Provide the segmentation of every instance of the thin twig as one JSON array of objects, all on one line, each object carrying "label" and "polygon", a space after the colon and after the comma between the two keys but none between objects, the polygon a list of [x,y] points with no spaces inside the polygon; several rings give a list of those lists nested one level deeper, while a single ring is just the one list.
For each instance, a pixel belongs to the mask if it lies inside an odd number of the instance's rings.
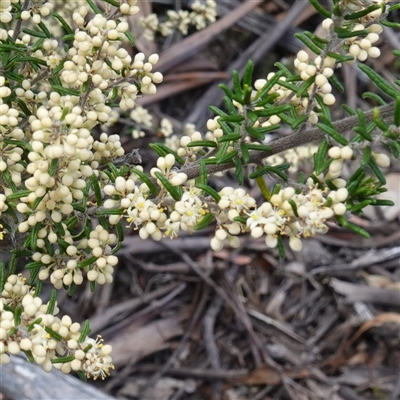
[{"label": "thin twig", "polygon": [[[203,327],[204,333],[204,343],[212,368],[217,370],[221,369],[221,365],[218,347],[215,339],[214,328],[216,319],[221,309],[223,303],[223,299],[218,296],[213,301],[208,309],[206,314],[204,318],[204,323]],[[217,400],[221,398],[221,387],[220,382],[215,382],[212,386],[212,399]]]},{"label": "thin twig", "polygon": [[263,357],[265,363],[280,372],[281,368],[269,355],[266,351],[264,345],[254,331],[252,327],[251,321],[246,313],[242,313],[233,299],[200,268],[198,264],[191,259],[186,253],[182,253],[170,246],[166,243],[163,243],[166,247],[179,256],[192,268],[197,275],[198,275],[220,295],[236,314],[239,320],[241,321],[248,333],[251,338],[257,346]]},{"label": "thin twig", "polygon": [[[211,381],[220,380],[235,380],[238,378],[248,374],[250,372],[246,369],[224,371],[226,370],[201,369],[197,368],[177,367],[179,368],[171,368],[169,371],[169,375],[177,377],[184,377],[198,379],[202,379]],[[143,364],[145,365],[136,366],[135,371],[137,373],[153,373],[159,371],[160,367],[156,365]]]},{"label": "thin twig", "polygon": [[208,286],[203,292],[199,302],[191,319],[190,323],[177,348],[172,354],[167,361],[161,368],[149,381],[146,385],[146,389],[147,388],[154,386],[160,378],[168,372],[180,355],[184,349],[198,321],[198,320],[204,309],[209,292]]},{"label": "thin twig", "polygon": [[[21,31],[21,28],[23,20],[22,18],[19,18],[17,21],[13,34],[12,38],[14,42],[17,39]],[[28,7],[30,3],[30,0],[25,0],[25,1],[21,8],[21,12],[26,10]]]}]

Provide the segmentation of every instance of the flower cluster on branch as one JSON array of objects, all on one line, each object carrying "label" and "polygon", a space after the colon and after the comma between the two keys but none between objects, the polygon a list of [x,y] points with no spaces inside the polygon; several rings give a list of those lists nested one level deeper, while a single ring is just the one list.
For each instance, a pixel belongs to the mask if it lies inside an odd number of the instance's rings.
[{"label": "flower cluster on branch", "polygon": [[53,367],[59,369],[66,374],[72,371],[77,372],[88,378],[105,378],[113,367],[110,356],[111,346],[103,344],[101,337],[94,339],[87,336],[87,326],[82,326],[78,323],[73,323],[70,317],[65,316],[60,319],[56,316],[59,311],[55,299],[44,305],[41,299],[35,296],[34,291],[26,284],[24,279],[16,275],[10,275],[4,284],[4,288],[1,293],[0,310],[0,364],[7,364],[10,360],[9,355],[24,352],[29,359],[40,365],[47,372],[51,371]]}]

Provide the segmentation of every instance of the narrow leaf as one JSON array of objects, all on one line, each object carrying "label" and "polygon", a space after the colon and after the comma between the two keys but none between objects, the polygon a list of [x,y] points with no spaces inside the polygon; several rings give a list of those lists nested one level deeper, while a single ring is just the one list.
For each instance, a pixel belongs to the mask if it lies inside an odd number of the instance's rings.
[{"label": "narrow leaf", "polygon": [[155,172],[156,177],[160,180],[161,183],[165,188],[177,202],[178,201],[181,199],[181,194],[178,189],[178,188],[172,185],[164,175],[163,176],[161,172]]},{"label": "narrow leaf", "polygon": [[201,220],[201,221],[194,226],[194,230],[196,231],[204,229],[213,221],[214,217],[214,215],[210,212],[209,211]]},{"label": "narrow leaf", "polygon": [[221,199],[221,196],[218,194],[219,193],[209,186],[205,184],[198,183],[194,186],[197,188],[202,190],[213,198],[217,204]]},{"label": "narrow leaf", "polygon": [[373,82],[378,88],[391,97],[396,98],[400,95],[400,91],[395,89],[392,85],[387,82],[376,72],[370,67],[364,64],[359,64],[358,66]]},{"label": "narrow leaf", "polygon": [[330,136],[336,141],[344,146],[346,146],[348,143],[347,139],[335,130],[334,128],[324,124],[320,123],[318,123],[317,126],[319,128]]}]

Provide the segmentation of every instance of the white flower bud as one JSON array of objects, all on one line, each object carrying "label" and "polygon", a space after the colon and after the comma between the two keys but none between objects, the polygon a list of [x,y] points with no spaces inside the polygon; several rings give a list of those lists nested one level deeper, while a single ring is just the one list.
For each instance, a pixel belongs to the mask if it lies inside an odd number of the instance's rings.
[{"label": "white flower bud", "polygon": [[38,345],[34,345],[32,351],[33,354],[38,357],[44,357],[46,356],[46,352],[45,348],[41,345],[37,344]]},{"label": "white flower bud", "polygon": [[271,248],[275,248],[277,245],[277,241],[278,243],[277,237],[275,237],[271,235],[267,235],[265,239],[265,242],[267,246]]},{"label": "white flower bud", "polygon": [[260,238],[264,234],[263,229],[259,226],[256,227],[251,230],[251,236],[256,239]]},{"label": "white flower bud", "polygon": [[348,196],[348,190],[345,188],[341,188],[336,191],[335,201],[338,202],[342,202],[346,200]]},{"label": "white flower bud", "polygon": [[282,197],[280,195],[276,194],[274,195],[272,195],[270,200],[271,204],[273,204],[275,206],[280,206],[282,203]]},{"label": "white flower bud", "polygon": [[345,205],[342,203],[338,203],[333,206],[333,210],[336,215],[343,215],[345,214],[347,209]]},{"label": "white flower bud", "polygon": [[390,166],[390,159],[386,154],[382,153],[372,153],[372,155],[377,165],[382,168],[386,168]]},{"label": "white flower bud", "polygon": [[263,229],[265,233],[269,236],[273,235],[275,234],[277,230],[277,226],[273,223],[268,223],[264,225],[264,229]]},{"label": "white flower bud", "polygon": [[283,190],[281,195],[283,200],[287,200],[292,198],[295,194],[295,189],[292,187],[288,187]]},{"label": "white flower bud", "polygon": [[329,169],[330,172],[332,173],[336,173],[341,171],[343,163],[343,160],[341,159],[334,159],[334,161],[330,164]]},{"label": "white flower bud", "polygon": [[322,25],[323,29],[327,31],[329,31],[331,26],[332,26],[333,22],[334,21],[330,18],[327,18],[323,20]]},{"label": "white flower bud", "polygon": [[238,235],[240,233],[241,229],[239,224],[235,222],[233,223],[228,225],[227,228],[228,232],[232,235]]},{"label": "white flower bud", "polygon": [[82,365],[81,361],[80,361],[76,359],[74,359],[71,363],[71,369],[74,371],[79,371],[81,369]]},{"label": "white flower bud", "polygon": [[157,63],[159,60],[159,55],[157,54],[154,54],[150,55],[148,59],[149,63],[153,64],[153,65]]},{"label": "white flower bud", "polygon": [[297,59],[298,59],[302,62],[308,62],[309,58],[308,53],[305,51],[304,50],[300,50],[297,54]]},{"label": "white flower bud", "polygon": [[340,157],[345,160],[347,160],[351,159],[353,155],[353,150],[348,146],[346,146],[341,149],[341,153]]},{"label": "white flower bud", "polygon": [[215,236],[218,240],[222,242],[223,241],[227,238],[227,234],[225,230],[223,229],[217,229],[215,233]]},{"label": "white flower bud", "polygon": [[223,242],[219,240],[215,237],[211,240],[210,245],[211,249],[217,252],[221,251],[223,247]]},{"label": "white flower bud", "polygon": [[11,354],[18,354],[20,352],[20,348],[17,342],[13,341],[12,341],[7,344],[8,349],[8,352]]},{"label": "white flower bud", "polygon": [[327,106],[335,104],[336,99],[335,98],[333,94],[329,93],[323,95],[323,100],[324,104],[329,105]]},{"label": "white flower bud", "polygon": [[372,58],[376,58],[380,57],[381,53],[379,48],[377,47],[370,47],[367,51],[368,55]]},{"label": "white flower bud", "polygon": [[365,39],[360,40],[359,45],[362,49],[367,50],[371,47],[371,43],[368,39],[364,38]]},{"label": "white flower bud", "polygon": [[170,183],[174,186],[179,186],[186,182],[187,178],[187,175],[184,173],[178,173],[169,180]]},{"label": "white flower bud", "polygon": [[365,50],[361,49],[360,52],[357,57],[359,61],[363,62],[364,61],[368,58],[368,52]]},{"label": "white flower bud", "polygon": [[328,81],[326,76],[322,74],[318,74],[315,79],[315,84],[319,87],[320,87],[327,83]]},{"label": "white flower bud", "polygon": [[289,244],[292,250],[298,252],[302,250],[302,243],[300,239],[294,236],[291,236],[289,240]]},{"label": "white flower bud", "polygon": [[32,349],[32,343],[30,339],[28,338],[23,338],[20,343],[19,345],[21,349],[22,350],[27,351]]},{"label": "white flower bud", "polygon": [[95,270],[90,270],[87,274],[87,279],[90,281],[94,281],[96,280],[98,276],[98,272]]}]

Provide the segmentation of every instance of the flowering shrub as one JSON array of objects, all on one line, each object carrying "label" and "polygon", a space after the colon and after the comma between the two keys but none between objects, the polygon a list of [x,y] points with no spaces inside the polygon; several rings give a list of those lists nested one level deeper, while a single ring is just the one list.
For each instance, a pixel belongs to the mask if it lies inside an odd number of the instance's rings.
[{"label": "flowering shrub", "polygon": [[[81,377],[104,377],[112,366],[111,347],[88,337],[89,327],[72,322],[69,317],[57,318],[56,291],[46,305],[40,300],[41,282],[49,278],[55,289],[67,289],[70,293],[87,279],[92,288],[112,281],[114,268],[118,262],[117,253],[123,242],[125,225],[137,230],[142,239],[176,238],[183,231],[192,233],[214,223],[215,233],[209,244],[214,251],[220,251],[227,242],[232,248],[240,245],[240,234],[247,232],[284,256],[283,240],[287,236],[291,250],[301,251],[303,238],[328,232],[328,222],[339,224],[367,237],[367,232],[348,221],[350,213],[360,214],[366,205],[391,205],[375,196],[384,191],[385,180],[382,170],[390,165],[389,153],[398,158],[400,151],[400,89],[392,86],[365,64],[358,65],[390,102],[368,91],[364,96],[377,102],[380,106],[366,112],[343,105],[350,117],[333,123],[329,109],[336,101],[332,88],[344,89],[334,72],[344,64],[379,57],[378,41],[383,25],[398,27],[384,18],[399,4],[390,7],[383,1],[333,1],[332,11],[325,10],[316,0],[309,0],[325,18],[326,40],[308,32],[295,35],[309,48],[298,53],[291,70],[277,62],[277,71],[253,82],[251,61],[247,66],[243,79],[233,72],[233,89],[223,85],[225,110],[210,106],[216,117],[209,120],[204,134],[187,124],[183,137],[176,136],[168,120],[162,120],[160,130],[166,142],[150,145],[159,157],[155,166],[147,173],[139,164],[140,156],[136,150],[126,155],[118,136],[102,132],[96,140],[93,128],[112,124],[119,116],[118,108],[144,127],[152,126],[152,118],[146,109],[136,106],[137,96],[154,94],[163,77],[157,70],[158,56],[135,52],[127,18],[139,11],[135,0],[104,0],[102,10],[91,0],[75,2],[3,0],[0,6],[0,48],[2,55],[0,73],[0,248],[12,250],[7,266],[1,263],[0,290],[0,363],[9,363],[9,354],[23,352],[47,371],[54,365],[64,372],[77,371]],[[264,197],[261,205],[241,187],[226,187],[218,192],[207,183],[210,177],[232,168],[239,186],[244,183],[245,166],[255,166],[247,178],[255,181]],[[186,17],[199,29],[215,19],[215,2],[207,0],[204,6],[196,0]],[[312,173],[293,182],[285,171],[296,171],[300,161],[312,154]],[[267,136],[280,127],[282,122],[295,132],[286,137],[270,142]],[[29,260],[24,267],[31,273],[28,281],[15,273],[18,259]],[[358,166],[346,180],[341,173],[348,162]],[[265,175],[273,176],[278,182],[270,189],[264,180]],[[184,29],[170,16],[171,29]],[[143,136],[142,130],[135,130],[133,137]]]}]

